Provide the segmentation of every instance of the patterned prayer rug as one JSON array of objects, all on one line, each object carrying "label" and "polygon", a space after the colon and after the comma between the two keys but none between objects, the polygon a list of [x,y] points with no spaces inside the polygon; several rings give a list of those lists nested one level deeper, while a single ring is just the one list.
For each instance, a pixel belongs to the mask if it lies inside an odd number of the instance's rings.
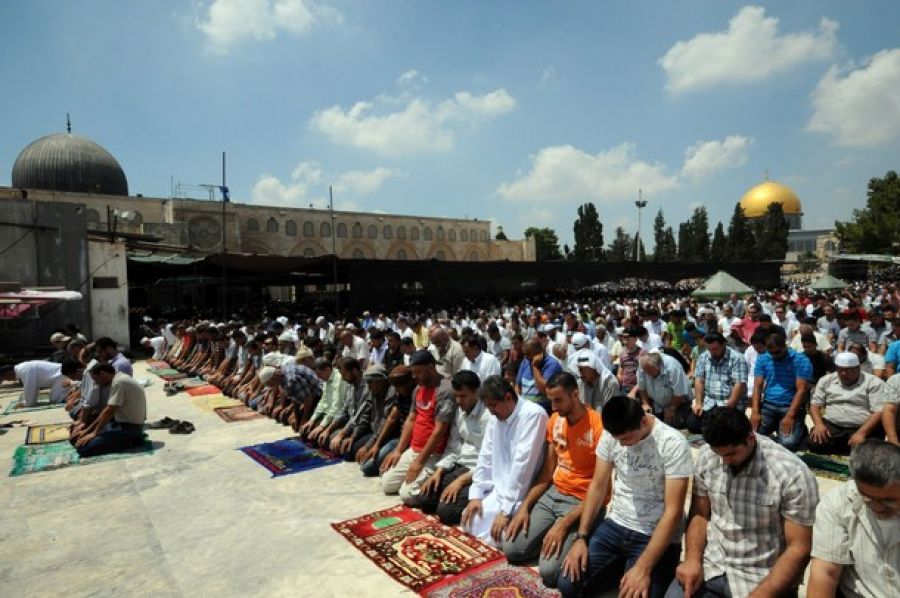
[{"label": "patterned prayer rug", "polygon": [[69,437],[69,429],[72,424],[63,423],[59,424],[46,424],[29,426],[27,430],[25,444],[28,445],[43,444],[64,441],[68,441]]},{"label": "patterned prayer rug", "polygon": [[475,572],[456,576],[432,586],[421,594],[426,598],[559,598],[560,592],[545,587],[539,575],[530,568],[514,566],[507,563],[498,563]]},{"label": "patterned prayer rug", "polygon": [[68,442],[57,442],[48,444],[28,445],[18,446],[13,456],[13,468],[8,475],[13,476],[58,469],[73,465],[85,465],[105,461],[122,459],[144,454],[151,454],[155,451],[152,442],[145,437],[144,445],[126,452],[114,453],[88,458],[81,458],[73,446]]},{"label": "patterned prayer rug", "polygon": [[173,374],[160,375],[159,377],[166,382],[170,382],[184,379],[188,377],[188,374],[184,373],[177,373]]},{"label": "patterned prayer rug", "polygon": [[836,455],[823,455],[806,452],[799,452],[798,455],[816,476],[843,481],[847,481],[850,477],[849,458]]},{"label": "patterned prayer rug", "polygon": [[217,395],[221,393],[221,389],[217,387],[212,385],[207,384],[205,385],[187,389],[186,392],[191,396]]},{"label": "patterned prayer rug", "polygon": [[1,415],[7,415],[11,413],[17,413],[30,412],[58,408],[64,406],[64,403],[50,403],[50,390],[43,390],[39,392],[36,405],[28,407],[21,403],[21,395],[7,405]]},{"label": "patterned prayer rug", "polygon": [[203,395],[190,398],[193,405],[202,411],[212,413],[216,408],[225,407],[234,407],[244,404],[240,401],[220,394],[214,395]]},{"label": "patterned prayer rug", "polygon": [[231,407],[218,407],[214,409],[214,412],[225,421],[230,423],[233,422],[246,421],[261,418],[262,415],[242,404]]},{"label": "patterned prayer rug", "polygon": [[273,442],[243,447],[239,449],[252,459],[264,467],[272,473],[272,478],[301,472],[342,462],[340,458],[327,451],[317,449],[307,446],[297,438],[289,438]]},{"label": "patterned prayer rug", "polygon": [[470,576],[476,571],[503,558],[502,553],[458,529],[443,525],[435,518],[401,505],[342,522],[331,524],[334,529],[395,580],[416,592],[421,592],[454,576]]}]

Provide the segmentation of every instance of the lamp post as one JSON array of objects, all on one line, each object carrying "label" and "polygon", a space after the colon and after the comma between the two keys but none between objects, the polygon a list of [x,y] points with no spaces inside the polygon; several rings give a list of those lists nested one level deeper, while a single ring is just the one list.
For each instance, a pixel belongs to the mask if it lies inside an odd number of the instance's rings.
[{"label": "lamp post", "polygon": [[640,257],[641,231],[641,223],[642,209],[647,206],[647,201],[642,199],[642,190],[639,188],[639,198],[635,202],[639,215],[637,233],[635,241],[634,261],[639,261]]},{"label": "lamp post", "polygon": [[340,303],[338,283],[338,271],[336,249],[336,218],[334,214],[333,196],[332,187],[333,186],[329,185],[329,208],[331,220],[332,252],[333,276],[335,311],[335,318],[340,318]]}]

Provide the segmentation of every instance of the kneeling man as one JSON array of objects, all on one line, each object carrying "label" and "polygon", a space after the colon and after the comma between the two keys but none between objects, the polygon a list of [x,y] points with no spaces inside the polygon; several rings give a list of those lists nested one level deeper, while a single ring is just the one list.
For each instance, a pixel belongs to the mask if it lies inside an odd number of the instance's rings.
[{"label": "kneeling man", "polygon": [[81,457],[89,457],[108,453],[121,452],[143,444],[143,427],[146,417],[146,398],[143,387],[129,375],[116,371],[112,364],[104,363],[92,367],[89,373],[99,388],[109,387],[109,397],[106,405],[95,420],[86,427],[76,424],[73,428],[70,440]]}]

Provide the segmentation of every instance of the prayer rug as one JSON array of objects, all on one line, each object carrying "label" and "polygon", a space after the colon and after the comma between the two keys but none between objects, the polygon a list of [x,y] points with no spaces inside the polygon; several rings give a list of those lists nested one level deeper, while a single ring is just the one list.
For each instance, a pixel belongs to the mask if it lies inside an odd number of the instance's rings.
[{"label": "prayer rug", "polygon": [[452,577],[442,582],[435,584],[421,594],[426,598],[556,598],[560,596],[559,592],[545,587],[539,575],[528,567],[513,566],[504,562],[484,568],[476,572]]},{"label": "prayer rug", "polygon": [[203,395],[190,398],[193,405],[202,411],[212,413],[216,408],[225,407],[234,407],[244,404],[236,399],[229,398],[220,394],[215,395]]},{"label": "prayer rug", "polygon": [[176,374],[160,375],[159,377],[163,380],[167,382],[175,381],[177,380],[181,380],[188,377],[188,374],[182,373],[178,373]]},{"label": "prayer rug", "polygon": [[207,382],[201,379],[197,378],[193,378],[191,379],[184,379],[179,382],[178,385],[185,389],[189,389],[207,386],[208,384]]},{"label": "prayer rug", "polygon": [[798,455],[816,476],[843,481],[849,480],[850,476],[849,459],[846,457],[835,455],[823,455],[806,452],[799,452]]},{"label": "prayer rug", "polygon": [[32,406],[25,406],[21,401],[21,395],[8,404],[1,415],[7,415],[11,413],[15,413],[30,412],[57,408],[64,406],[64,403],[50,403],[50,390],[39,391],[36,405]]},{"label": "prayer rug", "polygon": [[13,467],[9,474],[11,476],[17,476],[26,474],[58,469],[73,465],[85,465],[105,461],[122,459],[144,454],[151,454],[155,451],[152,442],[145,437],[144,445],[126,452],[114,453],[87,458],[81,458],[73,446],[68,442],[58,442],[46,444],[30,445],[25,445],[17,447],[13,456]]},{"label": "prayer rug", "polygon": [[187,389],[187,393],[192,396],[214,395],[221,394],[221,390],[217,387],[212,385],[207,384],[205,385]]},{"label": "prayer rug", "polygon": [[163,368],[153,371],[158,377],[174,376],[182,374],[177,369],[167,368]]},{"label": "prayer rug", "polygon": [[231,407],[218,407],[214,409],[214,412],[225,421],[230,423],[233,422],[246,421],[261,418],[262,416],[257,412],[242,404]]},{"label": "prayer rug", "polygon": [[72,424],[66,423],[59,424],[46,424],[29,426],[27,430],[25,444],[29,445],[44,444],[69,440],[69,429]]},{"label": "prayer rug", "polygon": [[169,369],[170,365],[167,362],[159,360],[149,360],[145,363],[147,364],[147,369],[153,371],[161,369]]},{"label": "prayer rug", "polygon": [[309,447],[295,437],[278,441],[243,447],[239,449],[252,459],[270,471],[274,477],[292,474],[342,462],[340,458],[329,452]]},{"label": "prayer rug", "polygon": [[332,524],[333,528],[396,581],[417,592],[421,592],[452,577],[462,575],[469,576],[480,569],[504,558],[502,553],[458,529],[441,524],[436,518],[401,505],[346,521]]}]

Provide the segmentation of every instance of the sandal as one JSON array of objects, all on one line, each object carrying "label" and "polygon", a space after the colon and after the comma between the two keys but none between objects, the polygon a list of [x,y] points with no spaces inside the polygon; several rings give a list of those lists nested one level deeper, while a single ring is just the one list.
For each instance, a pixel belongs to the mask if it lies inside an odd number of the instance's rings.
[{"label": "sandal", "polygon": [[191,434],[195,429],[194,425],[190,422],[186,421],[182,421],[169,428],[169,432],[172,434]]},{"label": "sandal", "polygon": [[181,423],[179,420],[172,419],[166,416],[160,420],[149,423],[147,426],[150,429],[165,429],[170,428]]}]

